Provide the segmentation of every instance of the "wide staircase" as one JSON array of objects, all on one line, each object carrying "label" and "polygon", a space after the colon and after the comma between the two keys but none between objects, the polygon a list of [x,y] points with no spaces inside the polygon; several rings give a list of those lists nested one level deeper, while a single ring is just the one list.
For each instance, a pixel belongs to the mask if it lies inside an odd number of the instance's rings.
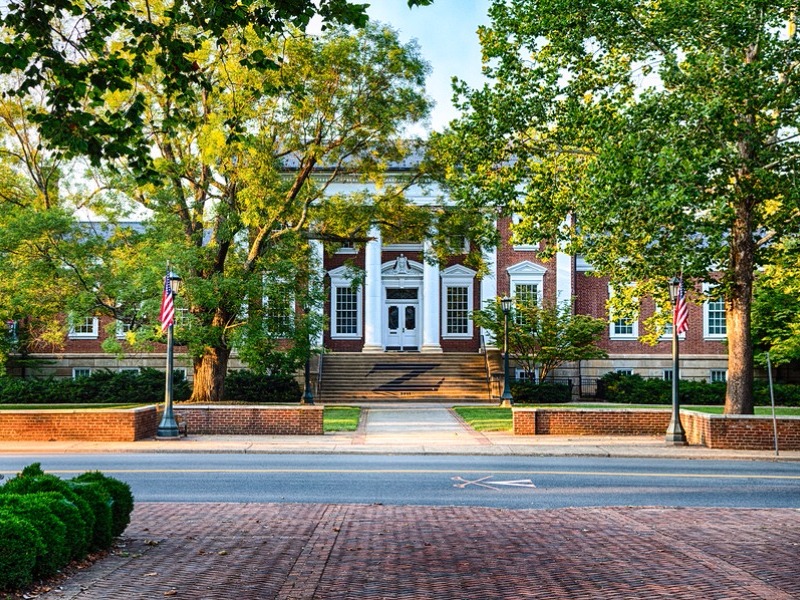
[{"label": "wide staircase", "polygon": [[328,403],[345,403],[355,401],[490,401],[485,358],[482,354],[473,353],[422,354],[416,353],[396,353],[374,354],[350,353],[323,354],[322,373],[318,394],[321,402]]}]

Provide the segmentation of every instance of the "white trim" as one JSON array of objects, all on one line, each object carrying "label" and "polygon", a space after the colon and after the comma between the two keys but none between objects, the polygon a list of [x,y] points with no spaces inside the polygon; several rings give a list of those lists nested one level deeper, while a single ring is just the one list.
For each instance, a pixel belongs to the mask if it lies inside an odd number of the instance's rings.
[{"label": "white trim", "polygon": [[92,332],[76,332],[74,329],[74,319],[69,319],[72,321],[68,335],[69,339],[97,339],[99,336],[99,319],[96,317],[82,317],[84,327],[91,318],[92,324]]},{"label": "white trim", "polygon": [[[638,318],[633,320],[630,324],[631,328],[631,333],[617,333],[615,329],[617,322],[621,320],[615,318],[609,306],[608,310],[609,332],[609,339],[612,340],[628,341],[633,340],[638,340],[639,334],[639,322]],[[608,295],[609,301],[613,296],[613,289],[609,284],[608,289]]]},{"label": "white trim", "polygon": [[340,288],[352,288],[352,279],[350,276],[350,271],[347,266],[342,266],[329,271],[330,283],[330,303],[331,307],[330,324],[331,339],[360,339],[362,335],[363,307],[362,294],[362,286],[358,286],[354,291],[356,300],[356,333],[338,333],[336,327],[338,303],[336,290]]},{"label": "white trim", "polygon": [[[471,339],[474,333],[473,322],[469,315],[474,309],[474,283],[476,272],[462,265],[454,265],[441,272],[442,285],[441,286],[441,305],[442,309],[441,328],[441,334],[443,339]],[[447,322],[449,306],[447,300],[448,288],[466,288],[467,300],[467,332],[463,333],[451,333],[447,331]]]},{"label": "white trim", "polygon": [[506,269],[510,279],[509,288],[509,293],[512,298],[516,298],[516,285],[536,285],[537,303],[541,306],[543,298],[544,277],[547,270],[545,267],[526,260],[515,264]]},{"label": "white trim", "polygon": [[[72,379],[76,379],[80,377],[86,377],[91,376],[93,370],[89,367],[72,367]],[[86,372],[79,375],[78,372]]]},{"label": "white trim", "polygon": [[[726,333],[722,334],[718,333],[712,333],[709,331],[710,319],[710,311],[709,300],[705,300],[703,303],[703,336],[705,340],[709,340],[718,341],[727,339],[727,325],[725,323]],[[726,311],[724,299],[719,298],[713,302],[722,302],[723,314]],[[710,284],[704,283],[703,286],[703,291],[708,292],[711,288]]]},{"label": "white trim", "polygon": [[383,251],[423,251],[423,243],[398,243],[396,244],[383,245],[382,248]]}]

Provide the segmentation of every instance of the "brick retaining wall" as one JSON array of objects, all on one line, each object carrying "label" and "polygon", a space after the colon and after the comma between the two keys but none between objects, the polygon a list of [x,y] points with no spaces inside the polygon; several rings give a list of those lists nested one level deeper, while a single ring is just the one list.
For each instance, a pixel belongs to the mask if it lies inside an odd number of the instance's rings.
[{"label": "brick retaining wall", "polygon": [[252,406],[230,405],[176,405],[173,411],[185,419],[189,434],[228,435],[323,435],[323,408],[319,406]]},{"label": "brick retaining wall", "polygon": [[40,409],[13,411],[7,410],[0,411],[0,440],[9,441],[66,441],[70,440],[93,441],[132,441],[155,436],[158,424],[158,414],[154,405],[129,409]]},{"label": "brick retaining wall", "polygon": [[[515,435],[664,435],[672,413],[668,410],[624,409],[593,409],[513,408],[513,431]],[[681,421],[689,444],[718,449],[771,450],[774,446],[772,418],[768,416],[720,415],[681,410]],[[782,417],[777,420],[779,449],[788,450],[800,450],[800,417]]]}]

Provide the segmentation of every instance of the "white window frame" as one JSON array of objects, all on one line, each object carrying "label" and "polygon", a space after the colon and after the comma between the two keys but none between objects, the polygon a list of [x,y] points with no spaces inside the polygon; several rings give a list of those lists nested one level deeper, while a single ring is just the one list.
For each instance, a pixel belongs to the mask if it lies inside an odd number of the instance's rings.
[{"label": "white window frame", "polygon": [[[630,324],[631,328],[631,333],[618,333],[616,327],[621,319],[615,318],[611,309],[609,307],[609,340],[638,340],[639,336],[639,322],[638,318],[633,320]],[[613,288],[609,285],[608,288],[608,296],[609,300],[614,296]]]},{"label": "white window frame", "polygon": [[511,298],[516,298],[516,285],[536,285],[537,302],[538,306],[542,306],[543,296],[544,278],[547,271],[545,267],[534,263],[530,261],[522,261],[511,266],[506,269],[509,276],[509,293]]},{"label": "white window frame", "polygon": [[[718,333],[712,333],[709,331],[710,325],[710,313],[711,313],[709,300],[705,300],[703,303],[703,335],[705,340],[727,340],[727,324],[725,324],[726,329],[726,333],[722,334]],[[724,316],[726,309],[724,299],[718,299],[713,302],[722,302],[723,314]],[[704,283],[703,286],[703,291],[707,292],[712,289],[711,285]]]},{"label": "white window frame", "polygon": [[515,380],[529,381],[533,383],[540,383],[539,368],[540,367],[536,367],[533,372],[533,379],[527,376],[528,375],[524,368],[516,367],[515,372]]},{"label": "white window frame", "polygon": [[[470,314],[474,309],[474,283],[476,272],[462,265],[454,265],[441,272],[442,285],[441,286],[441,305],[442,309],[441,330],[442,338],[449,339],[472,339],[474,332],[474,327]],[[447,332],[447,325],[449,308],[448,303],[448,288],[467,288],[467,333],[451,333]]]},{"label": "white window frame", "polygon": [[92,368],[86,367],[72,367],[72,379],[76,379],[84,377],[89,377],[92,373]]},{"label": "white window frame", "polygon": [[352,244],[347,246],[341,245],[335,252],[335,254],[340,255],[354,255],[358,253],[358,249],[355,246],[353,242],[344,242],[341,244]]},{"label": "white window frame", "polygon": [[512,249],[515,251],[539,251],[541,243],[529,244],[518,244],[513,242],[515,236],[514,231],[514,226],[518,225],[522,220],[521,214],[515,213],[512,214],[510,234],[512,242]]},{"label": "white window frame", "polygon": [[613,371],[616,373],[622,374],[633,375],[635,371],[631,368],[617,368]]},{"label": "white window frame", "polygon": [[141,368],[139,367],[119,367],[117,372],[132,372],[139,373],[141,372]]},{"label": "white window frame", "polygon": [[330,304],[331,308],[330,317],[330,333],[332,339],[361,339],[363,334],[362,332],[363,312],[363,300],[362,285],[353,290],[356,300],[356,333],[339,333],[337,330],[337,317],[338,303],[336,290],[339,288],[353,288],[350,270],[345,265],[329,272],[331,286],[330,287]]},{"label": "white window frame", "polygon": [[99,336],[99,321],[98,317],[82,317],[83,321],[82,327],[83,326],[87,325],[91,319],[91,332],[79,332],[75,331],[75,318],[70,318],[70,323],[71,321],[68,337],[71,339],[97,339]]},{"label": "white window frame", "polygon": [[[711,369],[709,373],[709,382],[714,383],[716,382],[727,383],[727,369]],[[718,379],[720,373],[723,378]]]}]

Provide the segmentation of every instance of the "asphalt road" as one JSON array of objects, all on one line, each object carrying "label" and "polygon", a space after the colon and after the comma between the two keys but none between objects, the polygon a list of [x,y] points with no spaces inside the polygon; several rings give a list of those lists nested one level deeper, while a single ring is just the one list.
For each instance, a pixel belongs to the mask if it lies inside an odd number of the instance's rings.
[{"label": "asphalt road", "polygon": [[27,464],[39,461],[44,470],[67,478],[87,470],[99,470],[129,483],[138,502],[222,502],[315,503],[456,506],[478,506],[496,508],[548,508],[605,506],[654,506],[744,508],[800,508],[800,463],[700,460],[696,461],[622,458],[358,455],[325,455],[303,454],[271,455],[211,454],[84,454],[80,455],[0,455],[0,473],[9,478]]}]

